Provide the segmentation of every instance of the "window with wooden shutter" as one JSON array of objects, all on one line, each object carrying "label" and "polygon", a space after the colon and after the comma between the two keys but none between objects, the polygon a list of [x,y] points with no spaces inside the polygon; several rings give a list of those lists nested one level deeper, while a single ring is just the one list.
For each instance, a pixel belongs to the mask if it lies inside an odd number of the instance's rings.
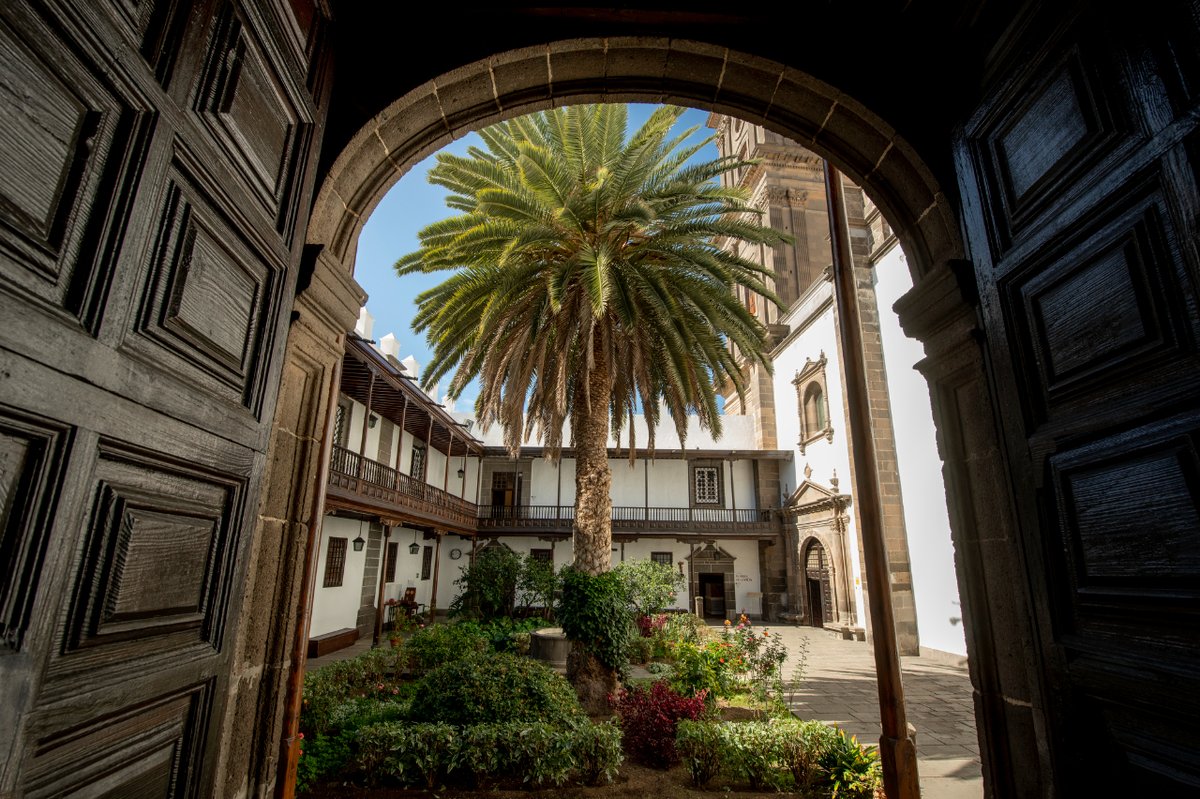
[{"label": "window with wooden shutter", "polygon": [[343,585],[347,545],[347,537],[331,537],[328,541],[323,587],[339,587]]},{"label": "window with wooden shutter", "polygon": [[421,580],[429,580],[432,573],[432,569],[433,547],[429,546],[425,546],[423,550],[423,554],[421,572]]},{"label": "window with wooden shutter", "polygon": [[398,554],[398,542],[389,542],[387,545],[385,567],[385,583],[392,583],[396,581],[396,566]]}]

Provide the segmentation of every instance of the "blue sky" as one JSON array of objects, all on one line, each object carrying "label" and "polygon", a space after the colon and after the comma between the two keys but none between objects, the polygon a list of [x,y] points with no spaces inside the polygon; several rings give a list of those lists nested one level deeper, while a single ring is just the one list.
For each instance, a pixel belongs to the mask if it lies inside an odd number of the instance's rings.
[{"label": "blue sky", "polygon": [[[397,259],[419,248],[418,232],[426,226],[456,213],[444,205],[445,190],[427,183],[426,175],[434,163],[435,156],[431,156],[413,167],[387,194],[369,218],[359,238],[355,278],[368,294],[367,308],[375,318],[373,337],[377,340],[391,331],[398,338],[401,358],[412,354],[423,367],[431,360],[430,350],[423,336],[411,331],[411,321],[416,312],[415,297],[445,279],[449,273],[421,274],[398,277],[391,268]],[[705,125],[709,112],[690,108],[681,118],[677,126],[679,133],[692,125],[700,128],[693,136],[703,138],[712,132]],[[656,107],[652,105],[630,105],[629,132],[636,130]],[[481,140],[472,133],[441,150],[464,155],[471,145],[482,146]],[[459,411],[468,411],[473,408],[478,389],[471,384],[456,405]],[[716,158],[716,145],[711,145],[696,156],[703,159]],[[445,378],[439,400],[449,379]]]}]

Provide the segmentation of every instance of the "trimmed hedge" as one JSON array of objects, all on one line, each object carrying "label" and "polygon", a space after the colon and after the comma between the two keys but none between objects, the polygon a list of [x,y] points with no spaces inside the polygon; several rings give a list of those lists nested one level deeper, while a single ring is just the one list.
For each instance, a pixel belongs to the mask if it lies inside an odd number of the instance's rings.
[{"label": "trimmed hedge", "polygon": [[830,787],[833,796],[870,799],[881,784],[879,759],[874,747],[865,747],[839,729],[818,722],[793,719],[777,719],[767,722],[723,723],[681,720],[677,726],[676,747],[696,786],[701,787],[718,776],[745,783],[755,790],[767,789],[809,791],[815,787]]},{"label": "trimmed hedge", "polygon": [[357,734],[357,753],[352,764],[374,784],[380,779],[401,784],[419,784],[431,789],[454,777],[473,777],[478,786],[490,781],[521,779],[533,786],[562,785],[568,782],[592,784],[613,779],[621,761],[621,730],[611,723],[594,724],[586,720],[564,725],[513,722],[497,724],[478,724],[462,728],[440,723],[385,723],[363,728]]},{"label": "trimmed hedge", "polygon": [[567,681],[544,664],[511,654],[495,653],[453,662],[431,671],[417,685],[411,711],[411,718],[463,726],[475,724],[519,721],[524,722],[543,722],[560,725],[584,716],[574,691]]}]

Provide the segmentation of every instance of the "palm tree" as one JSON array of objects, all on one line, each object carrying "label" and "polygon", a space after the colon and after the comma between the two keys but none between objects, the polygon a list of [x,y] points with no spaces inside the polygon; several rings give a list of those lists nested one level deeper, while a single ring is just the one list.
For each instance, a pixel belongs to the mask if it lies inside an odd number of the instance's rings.
[{"label": "palm tree", "polygon": [[631,419],[639,405],[646,418],[650,450],[663,407],[684,440],[689,413],[716,436],[722,430],[716,390],[727,380],[741,394],[744,385],[735,350],[765,366],[766,330],[735,296],[737,286],[775,301],[761,266],[714,244],[714,240],[772,245],[787,238],[759,224],[758,213],[741,189],[719,185],[719,175],[748,164],[730,156],[697,164],[690,161],[708,142],[685,143],[695,128],[671,135],[682,108],[661,107],[628,139],[626,106],[607,104],[569,107],[517,118],[479,131],[487,149],[472,147],[466,156],[439,154],[428,180],[449,190],[448,205],[461,213],[422,229],[420,249],[395,263],[398,274],[454,270],[444,283],[419,295],[415,329],[426,332],[434,352],[423,381],[428,387],[456,368],[448,393],[454,398],[477,376],[482,387],[475,409],[483,430],[499,421],[507,447],[516,454],[522,441],[537,433],[550,457],[559,457],[567,420],[576,457],[575,568],[594,576],[609,569],[611,544],[609,437],[629,423],[631,459],[636,443]]}]

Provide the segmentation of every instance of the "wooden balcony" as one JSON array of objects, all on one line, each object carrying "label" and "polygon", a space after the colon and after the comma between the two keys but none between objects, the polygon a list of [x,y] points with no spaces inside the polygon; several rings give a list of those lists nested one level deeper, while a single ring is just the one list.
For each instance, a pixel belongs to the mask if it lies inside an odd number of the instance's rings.
[{"label": "wooden balcony", "polygon": [[331,458],[328,491],[332,504],[357,510],[364,510],[415,524],[471,534],[475,532],[478,513],[476,505],[395,470],[377,461],[365,458],[343,447],[334,446]]},{"label": "wooden balcony", "polygon": [[[614,533],[641,533],[756,536],[773,535],[781,530],[780,515],[771,509],[746,509],[613,506],[612,511],[612,529]],[[570,533],[574,516],[574,506],[479,506],[478,531],[489,533],[518,533],[525,532]]]},{"label": "wooden balcony", "polygon": [[[449,531],[465,533],[510,534],[531,533],[570,534],[574,517],[574,506],[480,506],[401,473],[377,461],[365,458],[345,448],[335,446],[332,453],[327,497],[332,505],[393,518],[419,526],[430,526]],[[615,506],[611,509],[613,533],[678,534],[740,536],[752,537],[774,535],[781,530],[780,514],[773,509],[746,509]]]}]

